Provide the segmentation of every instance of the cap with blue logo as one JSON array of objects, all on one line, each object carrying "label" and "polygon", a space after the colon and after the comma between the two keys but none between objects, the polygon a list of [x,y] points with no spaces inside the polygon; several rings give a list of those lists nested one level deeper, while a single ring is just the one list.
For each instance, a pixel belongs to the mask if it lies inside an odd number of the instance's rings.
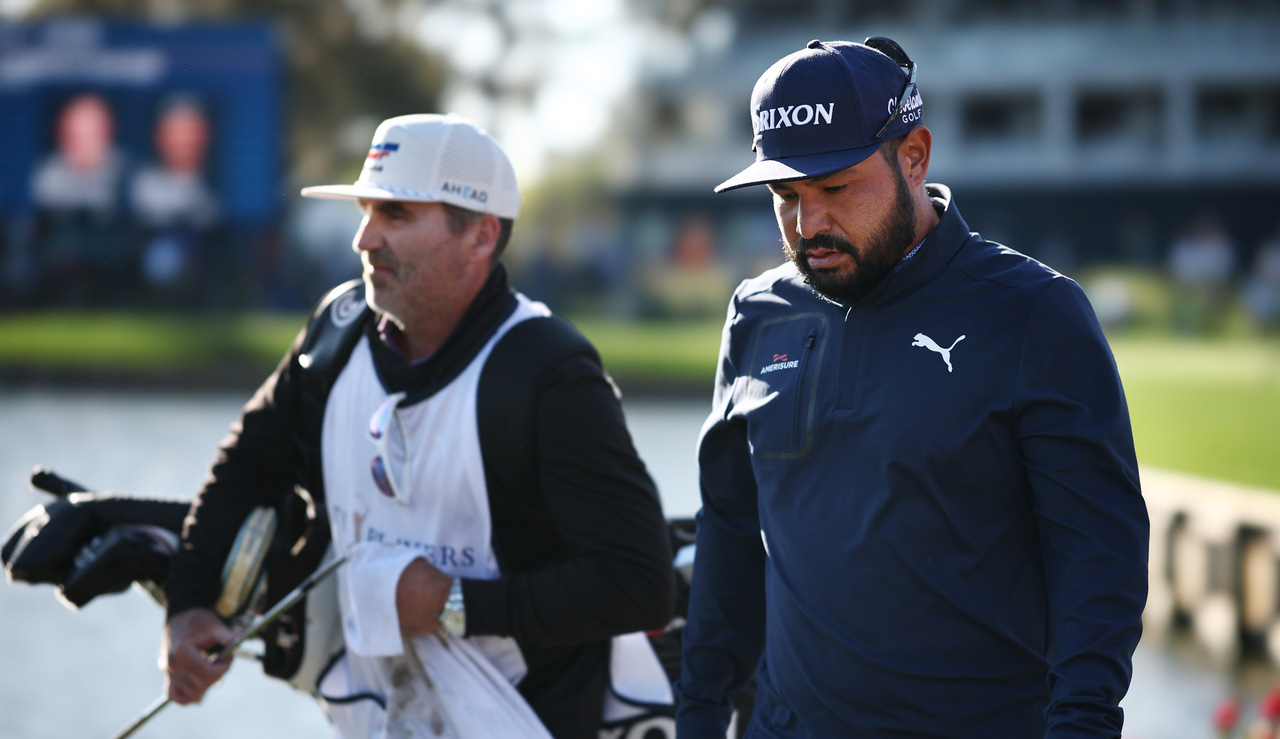
[{"label": "cap with blue logo", "polygon": [[753,185],[822,176],[856,165],[877,151],[883,141],[903,135],[922,122],[922,103],[915,81],[915,66],[897,44],[884,38],[869,38],[862,44],[843,41],[810,41],[805,48],[780,59],[758,79],[750,101],[756,162],[714,189],[717,193]]},{"label": "cap with blue logo", "polygon": [[305,197],[351,199],[366,199],[448,203],[469,210],[493,214],[501,218],[515,219],[519,212],[521,197],[511,162],[497,142],[487,133],[466,119],[454,115],[418,114],[385,119],[377,128],[360,176],[354,184],[305,187],[301,193]]}]

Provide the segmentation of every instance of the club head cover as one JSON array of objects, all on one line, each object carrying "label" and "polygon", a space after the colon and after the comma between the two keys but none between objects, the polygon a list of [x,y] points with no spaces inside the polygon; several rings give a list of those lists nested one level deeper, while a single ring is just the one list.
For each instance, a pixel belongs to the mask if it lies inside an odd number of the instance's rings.
[{"label": "club head cover", "polygon": [[11,530],[1,551],[8,579],[21,582],[61,584],[70,572],[76,557],[89,542],[115,526],[124,525],[144,525],[156,527],[180,536],[183,520],[190,506],[189,501],[141,498],[113,493],[73,493],[64,498],[35,507],[26,513]]},{"label": "club head cover", "polygon": [[74,505],[66,498],[32,508],[19,520],[4,547],[6,574],[10,580],[28,583],[60,583],[71,569],[75,555],[96,533],[93,529],[93,516],[88,508]]},{"label": "club head cover", "polygon": [[96,536],[75,555],[72,569],[59,587],[59,598],[77,610],[99,595],[122,592],[134,581],[143,582],[149,581],[161,587],[167,578],[170,561],[179,544],[179,536],[163,528],[142,524],[125,524],[112,527],[100,536]]}]

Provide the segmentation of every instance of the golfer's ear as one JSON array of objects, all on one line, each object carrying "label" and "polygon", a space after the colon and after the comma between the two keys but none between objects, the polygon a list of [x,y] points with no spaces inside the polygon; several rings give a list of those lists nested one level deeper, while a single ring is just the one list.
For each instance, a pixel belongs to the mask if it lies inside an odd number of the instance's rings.
[{"label": "golfer's ear", "polygon": [[501,223],[497,216],[489,213],[483,213],[475,224],[474,240],[472,244],[473,256],[478,259],[492,260],[501,232]]},{"label": "golfer's ear", "polygon": [[915,127],[905,135],[898,149],[898,162],[909,189],[913,190],[922,184],[926,179],[929,166],[932,140],[930,131],[924,126],[920,125]]}]

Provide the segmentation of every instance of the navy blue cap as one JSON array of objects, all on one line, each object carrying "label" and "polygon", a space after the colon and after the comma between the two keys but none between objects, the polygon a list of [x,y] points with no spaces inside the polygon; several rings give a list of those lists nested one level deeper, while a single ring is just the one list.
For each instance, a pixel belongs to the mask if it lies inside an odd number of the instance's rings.
[{"label": "navy blue cap", "polygon": [[[761,76],[752,92],[751,107],[756,162],[714,189],[718,193],[752,185],[814,177],[836,172],[861,162],[877,150],[882,142],[902,135],[921,123],[923,108],[917,90],[896,119],[889,122],[908,81],[908,73],[886,54],[862,44],[843,41],[822,42],[814,39],[803,49],[780,59]],[[888,121],[889,125],[881,136],[876,135]]]}]

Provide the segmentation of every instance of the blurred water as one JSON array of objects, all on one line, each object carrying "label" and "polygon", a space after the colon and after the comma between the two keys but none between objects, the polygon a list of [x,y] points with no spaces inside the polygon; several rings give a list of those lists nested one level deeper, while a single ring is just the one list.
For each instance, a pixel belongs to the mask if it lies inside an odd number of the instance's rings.
[{"label": "blurred water", "polygon": [[[75,614],[56,600],[52,587],[4,584],[0,586],[0,708],[5,736],[39,739],[111,736],[161,693],[163,680],[157,664],[163,613],[150,598],[135,592],[97,599]],[[246,398],[229,396],[123,395],[36,392],[0,396],[0,526],[8,526],[29,508],[49,498],[28,488],[26,479],[31,467],[39,462],[86,486],[164,497],[191,497],[202,480],[217,445]],[[168,707],[136,734],[140,739],[182,736],[197,739],[221,737],[317,737],[330,735],[327,723],[311,699],[279,681],[265,678],[253,664],[238,664],[198,707]]]},{"label": "blurred water", "polygon": [[[76,614],[56,601],[52,588],[0,584],[0,735],[28,739],[110,736],[160,693],[163,681],[156,665],[163,614],[148,598],[133,592],[98,599]],[[42,463],[89,487],[118,489],[146,495],[189,498],[201,482],[214,449],[246,398],[232,395],[144,395],[65,392],[0,393],[0,526],[6,527],[27,510],[48,498],[29,489],[25,480],[33,464]],[[1235,694],[1251,704],[1280,679],[1275,667],[1256,661],[1231,669],[1218,668],[1184,634],[1149,632],[1136,654],[1133,686],[1126,700],[1126,736],[1136,739],[1201,739],[1209,737],[1211,709],[1223,698]],[[255,665],[241,662],[199,707],[169,707],[135,735],[141,739],[179,736],[195,739],[222,737],[328,737],[328,725],[312,700],[278,681],[263,677]],[[626,413],[635,443],[660,488],[668,517],[693,515],[698,506],[694,445],[708,402],[627,400]]]}]

